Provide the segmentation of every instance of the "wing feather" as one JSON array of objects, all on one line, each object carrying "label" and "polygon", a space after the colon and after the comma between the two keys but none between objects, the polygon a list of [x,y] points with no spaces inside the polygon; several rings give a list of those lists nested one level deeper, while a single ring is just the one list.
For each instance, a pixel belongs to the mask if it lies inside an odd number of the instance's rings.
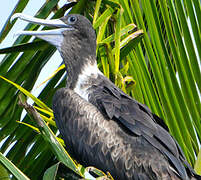
[{"label": "wing feather", "polygon": [[[151,113],[150,109],[146,106],[138,102],[127,95],[119,89],[112,83],[106,79],[103,78],[102,84],[97,84],[97,86],[93,86],[93,89],[89,95],[89,101],[97,107],[102,113],[106,118],[115,120],[119,124],[123,125],[123,129],[132,133],[137,136],[142,136],[165,156],[169,161],[171,166],[173,166],[182,179],[188,179],[187,173],[184,164],[186,164],[186,161],[181,149],[178,149],[178,145],[174,139],[167,130],[167,126],[163,123],[161,119],[155,115]],[[193,170],[191,168],[190,172]]]}]

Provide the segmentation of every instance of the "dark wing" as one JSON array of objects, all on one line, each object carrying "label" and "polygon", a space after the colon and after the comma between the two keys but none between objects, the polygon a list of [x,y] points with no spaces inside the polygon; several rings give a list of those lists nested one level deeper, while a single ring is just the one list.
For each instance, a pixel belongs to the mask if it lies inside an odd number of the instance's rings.
[{"label": "dark wing", "polygon": [[[102,80],[100,84],[94,85],[91,89],[89,97],[89,101],[97,107],[102,113],[106,118],[112,119],[121,125],[123,130],[129,133],[132,133],[137,136],[142,136],[151,144],[156,148],[163,154],[165,155],[168,160],[170,164],[176,171],[182,179],[188,179],[188,176],[184,164],[186,164],[185,158],[183,154],[178,145],[170,134],[163,128],[166,128],[158,117],[152,114],[150,110],[144,105],[136,101],[128,96],[107,79],[101,75]],[[192,172],[192,169],[188,171]]]},{"label": "dark wing", "polygon": [[[162,156],[158,157],[158,151],[152,151],[153,147],[141,137],[139,138],[128,137],[134,140],[132,147],[140,147],[133,153],[134,148],[129,149],[130,141],[124,137],[128,135],[122,131],[116,123],[112,121],[107,121],[105,118],[96,107],[82,98],[72,90],[65,88],[61,88],[55,94],[53,100],[53,109],[56,123],[67,147],[68,152],[83,165],[88,166],[94,166],[106,172],[109,171],[115,179],[130,179],[134,177],[134,179],[145,180],[151,179],[156,176],[155,169],[152,170],[147,163],[147,160],[154,156],[159,162]],[[134,168],[135,164],[132,160],[133,154],[137,154],[136,155],[135,160],[141,165]],[[142,148],[146,148],[146,156],[141,150]],[[169,174],[165,169],[163,172]],[[160,168],[160,170],[164,168]]]}]

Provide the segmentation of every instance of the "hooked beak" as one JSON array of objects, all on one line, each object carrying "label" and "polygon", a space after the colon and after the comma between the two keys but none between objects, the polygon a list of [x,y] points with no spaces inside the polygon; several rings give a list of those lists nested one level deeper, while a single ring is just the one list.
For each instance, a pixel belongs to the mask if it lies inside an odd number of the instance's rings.
[{"label": "hooked beak", "polygon": [[61,20],[60,19],[46,20],[33,17],[21,13],[17,13],[13,15],[10,20],[12,22],[14,19],[19,18],[22,20],[35,24],[47,26],[51,27],[55,27],[58,28],[53,30],[35,31],[19,31],[14,34],[16,35],[32,35],[44,40],[57,47],[58,48],[60,48],[63,41],[63,36],[62,32],[66,30],[73,30],[73,27],[66,24]]}]

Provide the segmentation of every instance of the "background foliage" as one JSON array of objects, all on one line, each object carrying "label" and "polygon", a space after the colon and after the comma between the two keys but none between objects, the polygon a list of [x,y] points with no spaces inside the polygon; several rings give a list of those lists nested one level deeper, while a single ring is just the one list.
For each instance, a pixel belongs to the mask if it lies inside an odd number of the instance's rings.
[{"label": "background foliage", "polygon": [[[201,52],[201,12],[201,8],[200,1],[176,0],[160,0],[156,1],[138,0],[100,0],[94,1],[80,0],[78,4],[72,8],[71,13],[81,13],[91,20],[96,31],[97,35],[97,54],[98,64],[101,71],[117,85],[136,99],[145,104],[156,114],[162,118],[168,126],[172,135],[176,138],[183,150],[189,163],[195,168],[197,172],[201,173],[201,154],[200,150],[201,134],[201,103],[200,99],[201,85],[201,72],[200,68]],[[0,78],[0,140],[2,143],[0,150],[3,154],[9,147],[10,149],[6,155],[10,160],[31,179],[40,179],[43,175],[46,169],[58,161],[55,157],[48,142],[43,139],[40,133],[27,126],[17,123],[20,119],[23,108],[17,105],[19,94],[19,90],[4,80]],[[35,39],[30,43],[30,36],[19,36],[12,46],[1,50],[0,53],[6,54],[0,65],[0,75],[16,83],[30,92],[33,87],[41,70],[57,49],[43,41]],[[54,77],[50,79],[38,98],[50,108],[52,97],[56,90],[65,85],[64,69],[61,69]],[[52,18],[60,18],[70,6],[60,7],[57,6],[59,0],[47,0],[37,13],[36,17],[45,19],[54,11]],[[6,37],[13,25],[7,21],[0,35],[0,41],[3,41]],[[30,0],[19,0],[14,11],[11,14],[18,12],[22,12]],[[30,118],[27,114],[22,121],[31,125],[36,126],[35,122],[30,120]],[[39,25],[28,24],[25,30],[37,30]],[[51,122],[51,114],[41,113]],[[56,132],[55,126],[50,124],[51,129]],[[3,169],[1,165],[0,170]]]}]

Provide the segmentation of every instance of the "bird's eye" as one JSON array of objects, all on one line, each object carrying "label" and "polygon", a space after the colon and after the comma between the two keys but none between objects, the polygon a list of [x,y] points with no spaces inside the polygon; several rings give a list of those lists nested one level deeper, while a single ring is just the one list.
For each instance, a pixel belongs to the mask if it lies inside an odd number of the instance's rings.
[{"label": "bird's eye", "polygon": [[73,16],[70,16],[68,19],[68,23],[73,24],[77,21],[77,17]]}]

